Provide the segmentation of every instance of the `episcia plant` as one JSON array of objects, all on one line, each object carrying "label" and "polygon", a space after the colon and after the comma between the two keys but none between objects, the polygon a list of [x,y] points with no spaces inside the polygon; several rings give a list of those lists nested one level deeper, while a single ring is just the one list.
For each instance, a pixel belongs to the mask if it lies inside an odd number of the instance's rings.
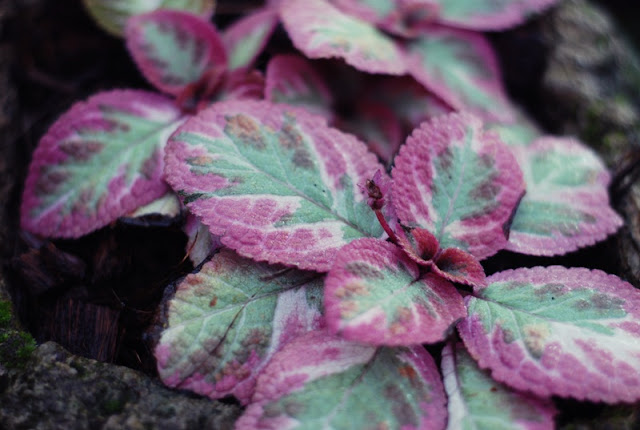
[{"label": "episcia plant", "polygon": [[[612,403],[640,400],[640,293],[628,283],[597,270],[556,266],[512,269],[486,277],[480,261],[504,249],[532,255],[560,255],[604,239],[623,223],[608,203],[609,174],[595,154],[574,139],[543,136],[521,119],[502,93],[493,56],[479,34],[451,27],[465,21],[469,29],[486,22],[507,26],[550,3],[532,1],[476,2],[490,12],[472,14],[465,1],[378,2],[281,0],[236,22],[220,36],[210,23],[187,12],[159,10],[130,17],[123,32],[132,57],[150,83],[169,96],[131,89],[101,93],[73,107],[50,128],[36,149],[25,186],[21,210],[22,228],[49,237],[78,237],[130,214],[163,195],[176,193],[189,219],[184,229],[194,238],[187,249],[197,268],[182,279],[166,305],[166,321],[155,345],[158,373],[165,384],[215,398],[232,395],[247,408],[237,422],[237,428],[537,428],[552,428],[555,411],[552,395]],[[373,110],[362,109],[365,125],[341,118],[332,107],[334,94],[314,65],[298,55],[277,55],[268,62],[265,78],[251,67],[280,18],[297,48],[309,56],[337,56],[367,72],[394,73],[366,68],[381,55],[398,54],[387,60],[414,77],[367,77],[379,84],[371,93]],[[435,57],[455,65],[450,75],[411,50],[414,45],[428,44]],[[375,138],[370,146],[333,126],[347,125]],[[460,101],[437,92],[443,80]],[[391,128],[371,132],[370,124],[385,119]],[[379,50],[379,37],[392,44],[393,51]],[[436,43],[444,33],[455,49]],[[402,145],[404,126],[414,128]],[[385,136],[393,136],[398,142],[385,146]],[[378,27],[397,35],[397,39],[380,32]]]}]

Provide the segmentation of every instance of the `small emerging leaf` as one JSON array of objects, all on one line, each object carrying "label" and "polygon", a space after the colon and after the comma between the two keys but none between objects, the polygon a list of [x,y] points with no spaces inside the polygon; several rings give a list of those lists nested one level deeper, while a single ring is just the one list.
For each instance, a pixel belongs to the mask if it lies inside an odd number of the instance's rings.
[{"label": "small emerging leaf", "polygon": [[524,191],[522,175],[513,156],[494,133],[483,131],[480,119],[468,114],[451,114],[435,118],[414,131],[396,158],[393,173],[393,197],[399,219],[406,226],[412,228],[418,227],[426,229],[436,237],[442,249],[459,248],[480,259],[486,258],[506,246],[511,217]]},{"label": "small emerging leaf", "polygon": [[439,22],[452,26],[481,31],[488,31],[503,30],[523,23],[526,19],[558,2],[558,0],[445,0],[432,0],[440,5]]},{"label": "small emerging leaf", "polygon": [[283,24],[292,40],[293,44],[309,58],[342,58],[356,69],[371,73],[381,73],[399,75],[406,73],[405,55],[392,39],[383,34],[370,24],[357,18],[345,14],[334,7],[326,0],[283,0],[280,4],[280,13]]},{"label": "small emerging leaf", "polygon": [[216,2],[215,0],[155,0],[151,1],[147,0],[83,0],[84,5],[90,14],[103,29],[116,36],[122,36],[127,21],[130,17],[160,9],[173,9],[191,12],[204,18],[209,19],[213,13]]},{"label": "small emerging leaf", "polygon": [[220,72],[226,70],[227,64],[226,52],[222,40],[212,25],[198,16],[185,12],[169,10],[161,10],[135,16],[127,22],[126,31],[127,46],[138,67],[149,82],[162,91],[172,95],[178,95],[190,85],[198,83],[203,77],[215,76],[214,69]]},{"label": "small emerging leaf", "polygon": [[250,258],[321,271],[329,270],[339,248],[354,239],[366,236],[381,237],[382,229],[357,185],[362,183],[381,167],[360,141],[327,126],[323,119],[296,108],[264,102],[219,102],[187,121],[172,137],[167,149],[167,181],[182,196],[187,207],[211,228],[212,234],[221,235],[223,244]]},{"label": "small emerging leaf", "polygon": [[484,119],[507,123],[513,122],[515,115],[504,91],[496,57],[489,43],[482,34],[438,26],[432,26],[425,29],[420,37],[412,40],[407,44],[409,73],[418,81],[456,110],[470,111]]},{"label": "small emerging leaf", "polygon": [[609,403],[638,401],[640,395],[640,291],[616,277],[597,270],[555,267],[511,270],[495,274],[488,278],[489,286],[476,291],[476,296],[466,298],[469,316],[458,324],[459,332],[470,353],[482,367],[491,369],[492,377],[519,390],[527,390],[541,396],[555,395]]},{"label": "small emerging leaf", "polygon": [[170,303],[167,325],[155,350],[160,377],[168,386],[187,389],[216,399],[232,393],[245,405],[253,394],[256,378],[275,352],[295,337],[310,330],[321,328],[322,322],[321,310],[322,280],[317,274],[258,263],[240,257],[228,250],[222,250],[203,266],[199,273],[188,275],[179,285],[175,296]]},{"label": "small emerging leaf", "polygon": [[469,429],[502,429],[525,430],[554,430],[554,423],[553,418],[556,412],[552,402],[514,391],[492,379],[487,371],[481,370],[465,349],[462,344],[453,345],[449,344],[443,349],[441,367],[448,399],[448,430]]},{"label": "small emerging leaf", "polygon": [[610,207],[608,193],[609,175],[604,165],[593,151],[574,139],[568,138],[542,137],[527,146],[510,147],[522,169],[527,187],[527,191],[517,210],[511,226],[511,232],[507,249],[527,254],[548,256],[562,254],[573,251],[583,246],[591,245],[613,233],[624,223],[619,215]]},{"label": "small emerging leaf", "polygon": [[163,195],[168,190],[162,179],[164,147],[169,136],[182,121],[180,113],[171,100],[152,93],[130,90],[118,90],[97,94],[86,101],[77,103],[56,121],[42,138],[34,154],[26,181],[21,208],[21,222],[24,229],[50,237],[78,237],[104,226]]},{"label": "small emerging leaf", "polygon": [[349,342],[332,336],[322,330],[306,334],[294,340],[276,354],[259,378],[253,400],[235,425],[238,430],[268,429],[319,428],[369,429],[376,428],[443,430],[446,420],[446,411],[444,393],[441,380],[433,359],[421,346],[409,348],[377,348]]},{"label": "small emerging leaf", "polygon": [[265,92],[265,99],[275,103],[284,103],[301,107],[312,113],[322,116],[328,120],[333,119],[333,113],[331,109],[333,101],[331,93],[323,78],[305,58],[295,55],[278,55],[273,57],[267,66]]},{"label": "small emerging leaf", "polygon": [[248,15],[240,19],[224,31],[223,38],[229,58],[229,70],[246,69],[250,68],[255,60],[265,47],[278,22],[278,18],[277,13],[269,9],[263,9]]},{"label": "small emerging leaf", "polygon": [[198,266],[222,247],[219,236],[215,236],[211,234],[207,226],[203,224],[193,215],[189,213],[183,229],[187,237],[186,252],[194,267]]},{"label": "small emerging leaf", "polygon": [[325,316],[330,330],[349,340],[378,345],[407,345],[436,342],[444,339],[452,324],[466,314],[462,298],[453,285],[432,273],[421,276],[417,265],[397,246],[388,242],[370,238],[364,238],[353,242],[342,248],[325,282]]}]

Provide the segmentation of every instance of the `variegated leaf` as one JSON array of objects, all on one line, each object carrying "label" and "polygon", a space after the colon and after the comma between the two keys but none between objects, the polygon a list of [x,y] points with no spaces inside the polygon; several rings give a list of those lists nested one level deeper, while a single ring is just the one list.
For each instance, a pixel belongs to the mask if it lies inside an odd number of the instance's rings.
[{"label": "variegated leaf", "polygon": [[518,269],[498,273],[488,278],[489,286],[476,291],[475,297],[467,297],[468,317],[459,323],[458,328],[465,345],[482,368],[489,368],[493,378],[520,390],[527,390],[541,396],[555,395],[609,403],[637,401],[640,397],[640,291],[616,277],[597,270],[554,266],[548,268]]},{"label": "variegated leaf", "polygon": [[508,124],[486,122],[486,129],[497,132],[502,141],[510,147],[527,146],[534,142],[537,138],[542,137],[543,133],[536,123],[523,112],[514,107],[514,111],[516,116],[516,122]]},{"label": "variegated leaf", "polygon": [[371,73],[381,73],[399,75],[406,73],[406,64],[403,52],[392,39],[381,32],[369,23],[343,13],[330,4],[327,0],[283,0],[280,4],[280,13],[283,24],[295,46],[309,58],[343,58],[347,63],[360,70]]},{"label": "variegated leaf", "polygon": [[411,135],[396,158],[393,173],[393,197],[399,219],[405,226],[425,228],[435,235],[442,249],[459,248],[480,259],[486,258],[506,246],[510,220],[524,189],[522,175],[514,158],[496,134],[484,131],[480,120],[468,114],[449,114],[425,123]]},{"label": "variegated leaf", "polygon": [[447,430],[472,429],[551,430],[555,428],[553,418],[556,412],[552,402],[512,390],[506,386],[492,379],[487,371],[480,369],[461,343],[455,345],[449,344],[443,349],[441,367],[446,391],[448,398],[448,423]]},{"label": "variegated leaf", "polygon": [[418,81],[455,109],[469,111],[487,120],[509,123],[514,121],[515,115],[504,90],[495,54],[485,37],[479,33],[460,30],[444,27],[432,26],[424,29],[423,34],[418,38],[412,40],[407,44],[409,73]]},{"label": "variegated leaf", "polygon": [[334,265],[328,274],[325,284],[325,315],[329,330],[349,340],[378,345],[407,345],[436,342],[444,339],[453,323],[466,314],[462,298],[453,285],[432,273],[421,276],[417,265],[397,246],[391,243],[371,238],[363,238],[347,245],[341,249]]},{"label": "variegated leaf", "polygon": [[132,17],[127,23],[125,35],[128,49],[138,67],[149,82],[162,91],[177,96],[190,85],[198,84],[201,79],[218,77],[227,68],[227,56],[222,40],[213,26],[199,16],[185,12],[170,10],[161,10]]},{"label": "variegated leaf", "polygon": [[223,38],[229,58],[229,70],[235,70],[239,69],[250,68],[255,60],[265,47],[278,22],[278,16],[276,12],[268,8],[257,11],[241,18],[224,31]]},{"label": "variegated leaf", "polygon": [[423,25],[437,20],[439,13],[439,6],[437,0],[334,0],[331,2],[345,12],[366,21],[376,25],[385,30],[403,37],[412,37],[419,33],[421,25]]},{"label": "variegated leaf", "polygon": [[326,272],[331,267],[338,249],[355,238],[366,236],[380,237],[383,232],[373,212],[358,187],[381,168],[374,155],[367,152],[366,147],[353,137],[328,127],[323,119],[296,108],[264,102],[219,102],[189,120],[172,137],[167,149],[167,181],[184,199],[185,204],[217,235],[221,235],[223,244],[250,258]]},{"label": "variegated leaf", "polygon": [[164,146],[169,136],[182,121],[180,113],[171,100],[152,93],[130,90],[118,90],[96,94],[86,101],[77,103],[57,120],[42,138],[33,156],[26,181],[21,208],[21,222],[24,229],[50,237],[78,237],[104,226],[163,195],[168,190],[162,179]]},{"label": "variegated leaf", "polygon": [[83,0],[84,5],[90,14],[103,29],[116,36],[122,36],[127,21],[130,17],[160,9],[171,9],[187,11],[194,13],[208,20],[213,13],[216,2],[215,0]]},{"label": "variegated leaf", "polygon": [[322,279],[318,274],[258,263],[240,257],[229,250],[222,250],[203,266],[199,273],[188,275],[180,284],[169,305],[168,322],[155,349],[160,377],[167,386],[190,390],[215,399],[231,394],[246,404],[253,394],[256,378],[276,352],[297,335],[322,327]]},{"label": "variegated leaf", "polygon": [[451,26],[482,31],[490,31],[501,30],[521,24],[533,15],[545,9],[558,2],[557,0],[434,0],[440,7],[438,21]]},{"label": "variegated leaf", "polygon": [[622,225],[623,221],[610,206],[608,194],[609,175],[604,165],[594,152],[575,139],[569,138],[543,137],[526,146],[510,147],[523,171],[527,191],[518,208],[512,223],[507,249],[527,254],[548,256],[564,254],[584,246],[591,245],[613,233]]},{"label": "variegated leaf", "polygon": [[284,103],[301,107],[312,113],[322,116],[329,120],[333,118],[332,106],[333,98],[329,88],[323,78],[305,58],[297,55],[277,55],[271,59],[267,67],[265,91],[265,99],[275,103]]},{"label": "variegated leaf", "polygon": [[442,430],[445,426],[446,412],[444,393],[440,376],[430,355],[420,346],[408,348],[377,348],[350,342],[334,337],[322,331],[308,333],[294,340],[276,354],[259,378],[253,400],[235,425],[237,430],[270,429],[298,429],[321,428],[368,429],[377,428]]}]

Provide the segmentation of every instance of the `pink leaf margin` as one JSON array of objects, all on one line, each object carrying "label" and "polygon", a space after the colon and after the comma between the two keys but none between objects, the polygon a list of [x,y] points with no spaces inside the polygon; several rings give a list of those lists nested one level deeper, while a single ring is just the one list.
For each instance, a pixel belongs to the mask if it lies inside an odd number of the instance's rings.
[{"label": "pink leaf margin", "polygon": [[109,185],[109,198],[101,200],[98,210],[92,213],[73,211],[68,217],[61,214],[62,202],[55,204],[39,216],[35,217],[30,214],[41,205],[41,198],[37,196],[43,192],[41,180],[41,171],[48,165],[63,163],[70,157],[58,147],[60,142],[85,129],[108,131],[113,125],[101,117],[100,109],[104,107],[126,111],[143,117],[158,112],[167,122],[180,121],[181,114],[171,100],[157,94],[138,90],[114,90],[97,94],[84,101],[75,104],[55,122],[41,139],[32,157],[25,184],[21,206],[21,227],[26,230],[49,237],[77,238],[107,225],[119,217],[127,214],[141,206],[149,203],[165,194],[169,189],[163,180],[164,150],[160,150],[148,165],[150,170],[143,175],[139,175],[131,185],[125,185],[123,175],[112,179]]},{"label": "pink leaf margin", "polygon": [[170,26],[184,32],[202,44],[203,51],[199,65],[187,65],[187,67],[202,67],[202,73],[199,78],[203,77],[208,70],[215,67],[225,71],[227,67],[227,55],[223,41],[213,25],[200,16],[192,13],[177,10],[165,9],[160,9],[146,14],[135,15],[128,20],[125,28],[126,44],[129,52],[140,70],[147,80],[161,91],[175,96],[180,94],[188,85],[197,82],[197,80],[182,85],[178,85],[166,80],[163,76],[163,69],[144,50],[154,47],[144,39],[143,29],[145,24],[152,22],[165,26]]},{"label": "pink leaf margin", "polygon": [[[563,351],[562,346],[555,343],[547,344],[538,365],[525,357],[519,342],[505,343],[503,330],[499,328],[487,335],[482,322],[477,316],[469,316],[457,324],[458,331],[468,351],[483,369],[489,368],[493,378],[518,390],[529,391],[541,397],[556,396],[611,403],[637,401],[640,397],[640,348],[637,348],[635,363],[616,359],[610,351],[602,350],[587,341],[580,342],[579,346],[592,360],[597,372],[578,361],[571,351]],[[549,266],[545,267],[523,268],[496,273],[488,278],[489,285],[495,282],[521,282],[561,286],[569,291],[580,288],[589,287],[600,292],[609,293],[625,301],[623,308],[634,320],[614,323],[615,327],[629,334],[629,344],[640,344],[640,291],[616,276],[594,269]],[[468,303],[472,297],[468,296],[464,301]]]},{"label": "pink leaf margin", "polygon": [[256,59],[266,46],[278,23],[278,16],[276,11],[269,8],[265,8],[257,11],[238,20],[225,30],[222,36],[223,41],[230,58],[232,57],[235,50],[244,42],[245,38],[249,36],[257,29],[265,28],[264,34],[259,40],[255,47],[255,52],[247,59],[246,63],[239,65],[230,65],[230,70],[250,69]]}]

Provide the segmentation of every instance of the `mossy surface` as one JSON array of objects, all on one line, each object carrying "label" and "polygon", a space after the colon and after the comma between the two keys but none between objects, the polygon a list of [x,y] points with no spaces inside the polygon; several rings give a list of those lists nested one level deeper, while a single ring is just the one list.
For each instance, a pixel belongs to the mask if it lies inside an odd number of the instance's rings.
[{"label": "mossy surface", "polygon": [[29,358],[36,347],[36,343],[32,336],[25,332],[13,328],[11,324],[12,319],[11,304],[7,301],[0,301],[0,364],[7,368],[23,368],[27,359]]}]

